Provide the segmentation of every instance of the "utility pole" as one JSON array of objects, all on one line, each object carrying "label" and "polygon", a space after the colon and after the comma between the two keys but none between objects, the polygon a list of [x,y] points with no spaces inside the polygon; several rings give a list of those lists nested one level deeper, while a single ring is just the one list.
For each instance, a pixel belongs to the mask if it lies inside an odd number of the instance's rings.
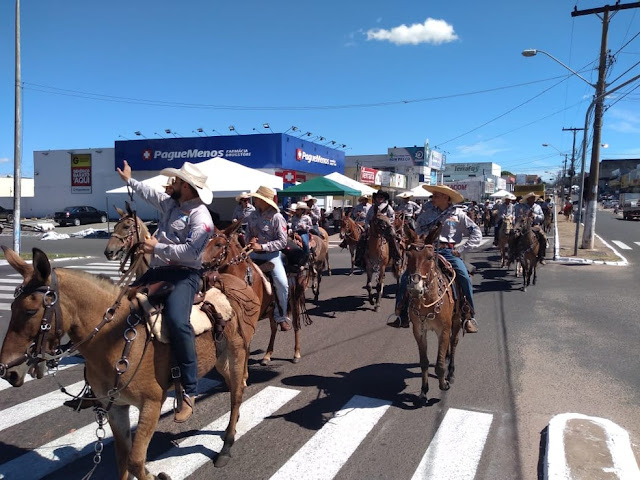
[{"label": "utility pole", "polygon": [[600,56],[598,74],[598,80],[596,85],[594,123],[594,129],[591,160],[589,176],[589,190],[586,197],[587,200],[584,231],[582,241],[582,248],[589,249],[594,249],[598,183],[599,179],[599,166],[602,122],[604,98],[606,86],[605,80],[607,61],[607,43],[610,12],[640,7],[639,1],[631,4],[621,4],[617,3],[613,6],[606,5],[602,7],[578,11],[576,6],[571,14],[572,17],[603,13],[602,22],[602,30]]},{"label": "utility pole", "polygon": [[15,122],[14,131],[14,209],[13,232],[13,248],[16,253],[20,253],[21,186],[21,168],[22,146],[22,123],[21,90],[21,62],[20,39],[20,0],[16,0],[15,13],[15,103],[14,118]]},{"label": "utility pole", "polygon": [[562,131],[573,131],[573,140],[572,155],[571,159],[570,168],[568,172],[569,180],[570,178],[569,185],[569,196],[572,192],[573,178],[575,174],[575,160],[576,160],[575,156],[576,142],[576,131],[584,131],[584,128],[575,128],[573,127],[565,128],[563,126]]}]

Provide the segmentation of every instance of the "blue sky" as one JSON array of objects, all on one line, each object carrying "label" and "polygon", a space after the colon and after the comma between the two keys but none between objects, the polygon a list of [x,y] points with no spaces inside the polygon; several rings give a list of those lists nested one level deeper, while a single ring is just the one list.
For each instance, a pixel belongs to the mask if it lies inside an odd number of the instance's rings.
[{"label": "blue sky", "polygon": [[[571,153],[573,135],[561,128],[580,127],[595,89],[543,54],[527,59],[520,54],[523,49],[534,48],[546,51],[581,74],[590,83],[596,83],[602,23],[596,15],[571,17],[571,11],[598,7],[608,3],[594,0],[566,1],[558,0],[477,2],[473,1],[289,1],[147,0],[99,2],[72,0],[42,1],[22,0],[23,176],[33,175],[33,150],[107,147],[123,137],[134,138],[136,129],[151,139],[168,127],[182,136],[193,136],[196,128],[227,134],[231,124],[242,134],[264,132],[263,123],[268,122],[274,132],[284,132],[292,125],[347,146],[346,155],[386,153],[388,147],[422,145],[427,137],[431,145],[447,152],[448,162],[494,161],[513,173],[544,173],[560,169],[564,158],[558,152]],[[607,99],[602,138],[602,158],[640,158],[640,90],[638,81]],[[0,148],[0,176],[13,173],[14,0],[0,2]],[[609,47],[615,59],[607,78],[612,88],[640,72],[640,8],[617,12],[609,25]]]}]

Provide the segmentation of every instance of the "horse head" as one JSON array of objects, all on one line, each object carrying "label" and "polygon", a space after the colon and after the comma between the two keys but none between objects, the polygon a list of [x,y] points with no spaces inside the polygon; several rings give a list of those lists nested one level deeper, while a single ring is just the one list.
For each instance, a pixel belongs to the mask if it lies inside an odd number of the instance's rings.
[{"label": "horse head", "polygon": [[523,215],[518,217],[515,221],[513,225],[513,235],[517,238],[523,237],[528,234],[531,228],[531,218],[527,215]]},{"label": "horse head", "polygon": [[145,224],[135,214],[132,210],[128,202],[126,202],[126,212],[114,205],[114,208],[121,217],[115,225],[104,252],[105,255],[108,260],[122,260],[130,248],[137,243],[143,241],[145,237],[150,234]]},{"label": "horse head", "polygon": [[229,251],[231,244],[229,237],[222,231],[221,231],[214,226],[214,232],[211,238],[205,247],[203,254],[203,266],[208,269],[218,270],[222,266],[229,256]]},{"label": "horse head", "polygon": [[379,213],[371,220],[371,225],[376,233],[382,234],[392,229],[393,225],[389,217],[383,214]]},{"label": "horse head", "polygon": [[434,245],[429,243],[425,243],[423,239],[416,239],[417,241],[410,243],[406,250],[407,264],[406,271],[408,276],[407,291],[410,296],[416,297],[420,297],[424,295],[433,278],[435,278],[433,273],[435,266],[436,251]]},{"label": "horse head", "polygon": [[61,337],[69,330],[69,324],[62,315],[57,287],[57,276],[53,274],[49,261],[45,253],[37,248],[33,248],[33,260],[32,265],[27,264],[18,254],[8,247],[2,246],[7,261],[15,270],[23,276],[23,283],[15,289],[10,321],[0,355],[0,377],[4,378],[14,387],[21,386],[27,373],[40,378],[44,375],[46,355],[53,355],[59,347]]}]

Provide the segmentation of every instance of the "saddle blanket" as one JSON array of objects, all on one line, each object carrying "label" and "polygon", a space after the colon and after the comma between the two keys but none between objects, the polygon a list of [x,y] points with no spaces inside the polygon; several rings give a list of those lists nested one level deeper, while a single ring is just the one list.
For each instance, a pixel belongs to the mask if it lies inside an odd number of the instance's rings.
[{"label": "saddle blanket", "polygon": [[[136,297],[146,314],[147,319],[152,335],[158,340],[163,343],[171,343],[167,326],[163,324],[162,313],[158,313],[156,308],[149,301],[146,295],[137,292]],[[216,311],[220,313],[224,321],[229,321],[233,316],[233,309],[224,293],[217,288],[212,287],[205,294],[204,302],[209,302],[215,307]],[[190,321],[196,336],[212,329],[213,326],[207,314],[200,309],[202,303],[192,306]]]}]

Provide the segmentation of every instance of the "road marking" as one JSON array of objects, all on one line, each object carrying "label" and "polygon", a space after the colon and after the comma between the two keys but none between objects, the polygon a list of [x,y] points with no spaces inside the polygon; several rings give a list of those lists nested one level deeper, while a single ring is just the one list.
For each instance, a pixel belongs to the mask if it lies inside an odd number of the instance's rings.
[{"label": "road marking", "polygon": [[633,242],[637,245],[640,246],[640,242]]},{"label": "road marking", "polygon": [[21,276],[17,275],[10,275],[13,277],[20,277],[18,278],[0,278],[0,283],[5,283],[18,284],[22,283],[23,279]]},{"label": "road marking", "polygon": [[339,471],[362,441],[388,409],[392,402],[356,395],[350,399],[334,417],[329,421],[271,477],[271,480],[297,479],[304,478],[305,480],[333,478]]},{"label": "road marking", "polygon": [[[175,447],[164,453],[156,460],[147,463],[148,469],[153,473],[158,474],[164,472],[174,479],[182,479],[192,474],[198,469],[212,460],[207,452],[219,452],[223,446],[222,436],[211,432],[224,432],[229,422],[230,412],[227,413],[202,429],[202,434],[192,435]],[[237,424],[236,440],[266,419],[301,392],[296,390],[279,387],[269,386],[242,403],[240,410],[240,418]]]},{"label": "road marking", "polygon": [[13,300],[15,295],[11,294],[0,293],[0,299],[8,299]]},{"label": "road marking", "polygon": [[[68,357],[62,361],[68,363],[62,364],[58,367],[58,371],[62,371],[72,367],[78,364],[84,363],[83,359],[79,357]],[[0,384],[0,391],[11,388],[13,388],[12,385],[5,381],[1,381]],[[24,379],[25,383],[36,379],[27,374]]]},{"label": "road marking", "polygon": [[11,304],[1,303],[0,304],[0,311],[10,311],[11,309]]},{"label": "road marking", "polygon": [[631,247],[620,241],[614,240],[612,240],[612,243],[616,244],[618,247],[624,250],[630,250],[633,248]]},{"label": "road marking", "polygon": [[[94,444],[96,440],[96,425],[92,423],[37,448],[10,461],[0,465],[0,478],[10,479],[17,478],[24,478],[25,472],[29,472],[29,477],[34,479],[43,477],[63,467],[84,456],[94,452]],[[198,387],[200,392],[205,392],[219,386],[221,382],[204,378],[200,380]],[[165,414],[173,410],[174,397],[168,397],[162,405],[161,414]],[[132,428],[136,428],[138,421],[138,410],[131,407],[129,416]],[[104,445],[113,441],[113,436],[108,424],[104,426],[106,435],[103,441]]]},{"label": "road marking", "polygon": [[485,413],[461,410],[451,408],[447,412],[427,450],[413,476],[412,480],[424,479],[457,480],[474,479],[484,446],[491,426],[493,415]]},{"label": "road marking", "polygon": [[0,291],[15,291],[15,287],[11,286],[8,286],[0,285]]},{"label": "road marking", "polygon": [[566,457],[564,438],[568,422],[572,420],[579,420],[592,422],[600,426],[606,432],[606,446],[611,456],[613,468],[603,468],[603,476],[609,476],[624,480],[631,480],[640,478],[640,470],[637,465],[631,445],[629,435],[623,428],[611,421],[603,418],[593,417],[575,413],[565,413],[554,416],[549,423],[548,428],[545,471],[545,480],[563,480],[571,478],[571,470]]},{"label": "road marking", "polygon": [[79,269],[83,270],[87,268],[90,268],[94,270],[101,271],[110,271],[117,272],[119,267],[117,266],[110,266],[90,265],[82,265],[78,266],[68,266],[64,268],[69,269]]}]

